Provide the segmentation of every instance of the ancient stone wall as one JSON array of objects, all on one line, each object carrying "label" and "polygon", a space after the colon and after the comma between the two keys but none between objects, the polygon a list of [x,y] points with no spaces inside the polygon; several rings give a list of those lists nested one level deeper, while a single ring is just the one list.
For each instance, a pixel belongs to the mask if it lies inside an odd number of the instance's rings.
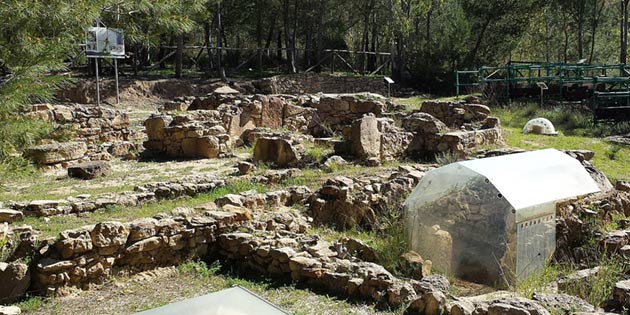
[{"label": "ancient stone wall", "polygon": [[143,144],[146,149],[173,157],[194,157],[209,158],[218,157],[231,152],[232,147],[245,143],[253,144],[247,138],[251,131],[259,128],[280,129],[285,128],[290,131],[317,136],[329,136],[336,132],[340,131],[354,120],[368,113],[381,116],[391,104],[382,97],[374,94],[338,95],[306,95],[298,97],[283,95],[241,95],[237,93],[215,93],[206,96],[179,100],[193,110],[186,114],[173,117],[168,114],[154,115],[145,121],[146,132],[149,140]]},{"label": "ancient stone wall", "polygon": [[75,287],[86,289],[92,284],[100,284],[114,273],[115,269],[126,269],[134,271],[142,271],[161,266],[177,264],[189,259],[206,256],[219,234],[239,226],[247,219],[247,214],[218,211],[209,211],[204,216],[155,219],[151,218],[137,220],[129,223],[106,222],[73,230],[62,231],[58,239],[47,241],[40,259],[36,262],[33,277],[33,291],[45,294],[63,294],[68,288]]},{"label": "ancient stone wall", "polygon": [[146,130],[148,140],[144,142],[144,147],[149,150],[155,152],[163,153],[171,157],[214,158],[224,155],[232,151],[232,141],[224,125],[224,116],[221,112],[214,110],[204,110],[202,111],[195,111],[185,115],[180,115],[173,117],[165,115],[152,115],[144,123]]},{"label": "ancient stone wall", "polygon": [[382,77],[341,76],[324,74],[306,73],[304,74],[280,75],[260,80],[254,84],[265,94],[294,94],[292,95],[323,93],[352,93],[367,92],[378,93],[382,95],[387,95],[387,86]]},{"label": "ancient stone wall", "polygon": [[138,137],[129,130],[129,116],[124,112],[105,105],[102,106],[75,104],[70,103],[61,105],[41,104],[33,105],[31,111],[26,113],[27,116],[37,118],[60,125],[65,125],[77,134],[77,140],[90,144],[106,142],[109,143],[121,141],[130,141]]},{"label": "ancient stone wall", "polygon": [[402,213],[401,205],[408,192],[409,194],[424,175],[425,168],[421,170],[409,167],[401,167],[398,171],[389,175],[390,180],[385,181],[378,177],[353,179],[342,176],[327,180],[320,189],[311,196],[309,202],[309,215],[313,217],[314,224],[330,226],[342,230],[350,229],[359,227],[365,229],[378,229],[383,216]]},{"label": "ancient stone wall", "polygon": [[25,115],[52,123],[75,136],[73,142],[44,144],[29,149],[26,155],[39,165],[47,165],[68,164],[96,160],[109,160],[113,157],[129,157],[137,148],[135,143],[141,138],[142,134],[134,132],[129,128],[129,116],[124,112],[105,106],[73,104],[54,105],[46,104],[36,104]]},{"label": "ancient stone wall", "polygon": [[266,275],[287,279],[319,287],[330,293],[346,297],[355,297],[384,303],[396,307],[412,301],[417,295],[436,290],[447,290],[448,282],[443,276],[429,276],[420,281],[405,281],[398,279],[380,265],[358,258],[375,259],[374,253],[370,254],[371,249],[360,241],[345,238],[335,243],[325,242],[315,235],[302,234],[306,225],[294,214],[287,212],[271,214],[268,221],[253,220],[249,211],[240,208],[232,211],[208,211],[201,215],[138,219],[129,223],[105,222],[77,229],[63,231],[57,240],[45,240],[38,250],[41,254],[33,263],[31,292],[43,294],[65,294],[74,288],[88,289],[91,284],[101,284],[109,277],[120,271],[140,272],[162,266],[176,265],[190,259],[201,258],[220,259],[241,268],[253,270]]}]

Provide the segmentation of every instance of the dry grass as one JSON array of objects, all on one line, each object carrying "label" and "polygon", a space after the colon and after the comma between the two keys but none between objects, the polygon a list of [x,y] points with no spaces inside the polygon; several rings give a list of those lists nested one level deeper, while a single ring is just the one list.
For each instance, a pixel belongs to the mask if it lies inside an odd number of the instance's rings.
[{"label": "dry grass", "polygon": [[245,280],[237,275],[217,272],[216,268],[209,267],[201,262],[190,262],[175,268],[168,268],[153,272],[154,276],[115,277],[101,287],[88,291],[81,291],[66,297],[43,300],[31,299],[20,305],[27,306],[23,314],[35,315],[40,314],[98,314],[102,315],[115,314],[129,314],[217,291],[237,285],[241,285],[295,315],[329,315],[338,314],[387,315],[402,314],[402,310],[386,311],[378,311],[373,304],[356,303],[315,293],[310,290],[297,287],[289,283],[275,281],[270,279]]}]

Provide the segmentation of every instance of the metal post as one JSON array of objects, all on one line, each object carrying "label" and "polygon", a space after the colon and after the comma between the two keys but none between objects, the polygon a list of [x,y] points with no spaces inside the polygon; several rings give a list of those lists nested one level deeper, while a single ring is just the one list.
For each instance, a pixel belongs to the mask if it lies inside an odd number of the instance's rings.
[{"label": "metal post", "polygon": [[115,76],[116,94],[116,104],[119,104],[120,102],[119,89],[119,80],[118,71],[117,60],[118,59],[114,58]]},{"label": "metal post", "polygon": [[94,58],[95,62],[95,66],[96,82],[96,87],[97,101],[97,105],[100,106],[100,93],[99,78],[98,59],[99,58]]},{"label": "metal post", "polygon": [[455,72],[456,80],[456,97],[458,100],[460,91],[459,86],[459,72],[457,71]]},{"label": "metal post", "polygon": [[335,70],[335,63],[336,55],[334,52],[332,55],[332,61],[331,74],[334,74]]}]

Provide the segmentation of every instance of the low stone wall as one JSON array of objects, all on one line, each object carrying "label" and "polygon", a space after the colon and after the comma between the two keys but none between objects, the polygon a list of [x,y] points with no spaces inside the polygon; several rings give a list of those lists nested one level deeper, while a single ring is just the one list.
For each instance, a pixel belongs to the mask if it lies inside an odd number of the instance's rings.
[{"label": "low stone wall", "polygon": [[40,259],[36,261],[33,276],[32,290],[44,294],[64,294],[72,287],[88,289],[91,284],[100,284],[117,270],[143,271],[162,266],[177,264],[189,259],[206,257],[220,234],[240,226],[247,220],[247,214],[218,211],[211,211],[202,216],[155,219],[141,219],[125,224],[118,222],[105,222],[82,228],[62,232],[57,240],[46,241]]},{"label": "low stone wall", "polygon": [[[127,223],[113,222],[104,222],[91,226],[61,232],[58,240],[45,240],[39,251],[42,255],[33,262],[31,292],[49,295],[65,295],[74,288],[89,289],[91,284],[101,284],[109,277],[120,271],[140,272],[162,266],[175,265],[190,259],[201,258],[220,259],[238,268],[244,268],[275,277],[290,279],[323,289],[332,294],[376,301],[396,307],[412,301],[418,295],[437,290],[448,290],[448,281],[443,276],[429,276],[420,281],[404,281],[397,278],[378,264],[363,261],[354,255],[367,255],[369,248],[358,240],[341,239],[337,244],[321,240],[317,235],[299,234],[296,230],[305,230],[303,223],[293,224],[296,218],[286,213],[273,214],[268,222],[252,220],[249,212],[242,209],[236,212],[209,211],[200,216],[187,216],[141,219]],[[231,232],[237,229],[242,232]]]},{"label": "low stone wall", "polygon": [[260,80],[254,83],[264,94],[292,94],[296,95],[303,94],[328,93],[348,93],[371,92],[387,95],[387,86],[382,77],[343,76],[309,73],[303,74],[280,75]]},{"label": "low stone wall", "polygon": [[142,134],[133,132],[129,127],[130,122],[127,114],[119,110],[106,106],[71,104],[35,104],[25,115],[34,118],[40,119],[51,123],[76,135],[74,142],[45,144],[33,147],[27,152],[27,156],[40,165],[51,165],[64,164],[64,168],[67,164],[97,160],[109,160],[113,157],[127,157],[137,149],[135,142],[142,138]]},{"label": "low stone wall", "polygon": [[[418,169],[410,167],[400,167],[397,172],[389,173],[389,180],[385,181],[380,177],[357,178],[353,179],[341,176],[336,177],[325,182],[322,187],[309,198],[309,215],[313,217],[314,224],[330,226],[340,230],[359,228],[371,230],[379,227],[382,216],[390,214],[401,214],[404,199],[413,189],[428,169],[424,168]],[[388,175],[384,172],[383,176]]]},{"label": "low stone wall", "polygon": [[224,126],[223,119],[225,116],[218,111],[195,111],[189,114],[173,117],[166,115],[153,115],[146,120],[144,124],[146,129],[148,140],[144,142],[144,147],[153,152],[162,153],[171,157],[214,158],[227,155],[233,149],[232,140]]},{"label": "low stone wall", "polygon": [[[59,215],[76,214],[86,212],[92,212],[112,205],[129,206],[139,206],[151,202],[167,199],[173,199],[208,192],[219,187],[226,185],[226,181],[222,179],[218,179],[214,176],[190,176],[181,180],[173,182],[157,182],[135,187],[134,191],[125,192],[117,194],[103,194],[95,196],[84,195],[58,200],[37,200],[26,202],[10,202],[5,205],[13,211],[19,211],[22,215],[19,217],[28,216],[45,217]],[[0,215],[0,223],[14,221],[7,217],[7,220],[2,220],[3,216]],[[4,212],[0,209],[0,214]]]},{"label": "low stone wall", "polygon": [[133,132],[129,130],[129,116],[123,112],[105,105],[100,106],[94,105],[86,105],[69,103],[56,105],[46,104],[39,104],[33,105],[31,111],[26,113],[25,115],[61,125],[66,125],[70,130],[74,130],[78,136],[77,140],[90,144],[104,142],[130,141],[137,137]]}]

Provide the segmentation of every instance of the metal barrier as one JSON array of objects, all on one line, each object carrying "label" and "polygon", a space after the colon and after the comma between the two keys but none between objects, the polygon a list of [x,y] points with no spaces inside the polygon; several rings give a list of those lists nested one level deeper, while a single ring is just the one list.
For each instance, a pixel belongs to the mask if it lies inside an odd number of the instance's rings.
[{"label": "metal barrier", "polygon": [[[477,71],[455,71],[456,78],[455,82],[457,96],[459,96],[463,87],[492,85],[496,88],[493,92],[505,90],[504,97],[502,92],[493,95],[500,99],[504,98],[509,100],[526,97],[539,97],[541,83],[550,88],[544,95],[549,99],[556,99],[561,102],[568,101],[590,101],[596,119],[610,120],[620,116],[622,120],[630,120],[630,73],[624,64],[609,64],[596,65],[553,63],[539,63],[513,62],[504,66],[494,67],[481,66]],[[467,77],[473,80],[463,80]]]}]

